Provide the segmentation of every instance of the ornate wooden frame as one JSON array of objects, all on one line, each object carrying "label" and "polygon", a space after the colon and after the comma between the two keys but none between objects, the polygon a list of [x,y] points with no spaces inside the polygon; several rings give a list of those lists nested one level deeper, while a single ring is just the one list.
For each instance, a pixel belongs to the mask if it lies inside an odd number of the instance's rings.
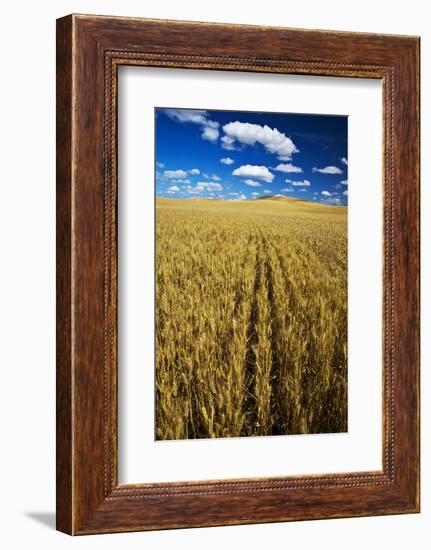
[{"label": "ornate wooden frame", "polygon": [[[70,534],[79,534],[388,514],[419,512],[419,38],[414,37],[123,18],[73,15],[57,20],[57,525],[58,529]],[[272,73],[286,73],[375,78],[383,81],[384,121],[384,158],[383,373],[383,470],[342,474],[197,482],[119,485],[117,478],[117,397],[116,316],[117,312],[116,195],[116,107],[117,67],[123,64]]]}]

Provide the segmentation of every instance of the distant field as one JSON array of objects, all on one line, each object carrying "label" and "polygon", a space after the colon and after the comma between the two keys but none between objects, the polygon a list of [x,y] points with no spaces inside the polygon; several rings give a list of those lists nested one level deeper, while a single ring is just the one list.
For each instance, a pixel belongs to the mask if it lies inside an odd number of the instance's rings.
[{"label": "distant field", "polygon": [[226,201],[202,199],[182,200],[158,198],[156,221],[156,437],[160,440],[312,433],[343,432],[347,430],[347,208],[315,204],[287,198],[249,201]]}]

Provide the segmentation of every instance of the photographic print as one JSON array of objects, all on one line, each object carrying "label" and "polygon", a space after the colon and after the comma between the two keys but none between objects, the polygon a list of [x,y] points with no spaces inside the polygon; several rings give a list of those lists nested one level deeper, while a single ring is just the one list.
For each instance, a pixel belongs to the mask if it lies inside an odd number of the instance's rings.
[{"label": "photographic print", "polygon": [[190,439],[347,432],[347,296],[348,116],[167,108],[155,108],[156,266],[156,391],[155,436],[157,440]]}]

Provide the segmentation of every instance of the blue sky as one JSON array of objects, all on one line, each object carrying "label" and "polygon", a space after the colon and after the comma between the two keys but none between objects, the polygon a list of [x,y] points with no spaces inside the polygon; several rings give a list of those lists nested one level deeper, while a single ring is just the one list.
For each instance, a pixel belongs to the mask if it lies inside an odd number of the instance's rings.
[{"label": "blue sky", "polygon": [[347,205],[347,116],[342,116],[186,109],[156,108],[156,195],[180,199],[203,197],[230,200],[249,200],[268,195],[283,195],[324,204]]}]

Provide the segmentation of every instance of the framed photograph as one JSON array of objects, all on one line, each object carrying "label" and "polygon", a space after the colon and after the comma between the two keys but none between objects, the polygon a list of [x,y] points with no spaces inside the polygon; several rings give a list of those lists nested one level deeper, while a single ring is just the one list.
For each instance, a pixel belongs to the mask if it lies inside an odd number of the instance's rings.
[{"label": "framed photograph", "polygon": [[76,15],[57,20],[57,529],[72,535],[99,533],[419,512],[419,37]]}]

